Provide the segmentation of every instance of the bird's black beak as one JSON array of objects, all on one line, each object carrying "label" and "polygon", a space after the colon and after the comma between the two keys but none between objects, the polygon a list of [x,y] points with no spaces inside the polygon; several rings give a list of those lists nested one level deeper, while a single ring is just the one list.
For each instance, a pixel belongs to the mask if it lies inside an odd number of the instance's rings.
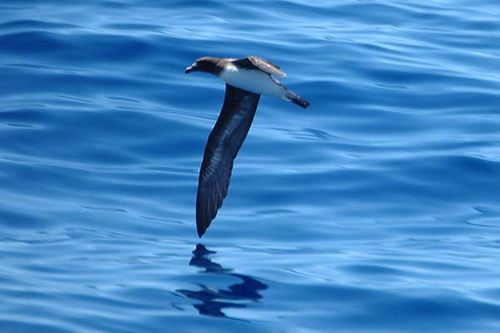
[{"label": "bird's black beak", "polygon": [[195,70],[196,67],[194,63],[193,65],[190,66],[185,69],[185,74],[189,73]]}]

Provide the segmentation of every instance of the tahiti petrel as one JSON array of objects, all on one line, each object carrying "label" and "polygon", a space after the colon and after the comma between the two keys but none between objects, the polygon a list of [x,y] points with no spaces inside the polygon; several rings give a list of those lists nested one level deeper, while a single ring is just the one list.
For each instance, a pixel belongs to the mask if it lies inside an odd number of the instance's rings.
[{"label": "tahiti petrel", "polygon": [[308,102],[293,92],[289,90],[271,75],[286,76],[284,72],[277,66],[259,57],[250,56],[241,59],[202,57],[185,69],[185,73],[197,71],[210,73],[217,76],[227,83],[222,109],[214,127],[209,136],[199,174],[196,204],[196,212],[197,232],[200,238],[205,232],[216,215],[227,193],[234,161],[252,123],[261,94],[277,97],[294,103],[304,108],[310,106]]}]

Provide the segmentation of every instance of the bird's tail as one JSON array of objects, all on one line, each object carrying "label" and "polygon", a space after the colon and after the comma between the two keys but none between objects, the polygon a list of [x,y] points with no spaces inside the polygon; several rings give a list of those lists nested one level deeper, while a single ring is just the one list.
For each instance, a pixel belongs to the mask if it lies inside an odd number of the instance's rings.
[{"label": "bird's tail", "polygon": [[290,101],[303,108],[307,108],[310,104],[310,103],[290,90],[286,89],[285,94],[285,98]]}]

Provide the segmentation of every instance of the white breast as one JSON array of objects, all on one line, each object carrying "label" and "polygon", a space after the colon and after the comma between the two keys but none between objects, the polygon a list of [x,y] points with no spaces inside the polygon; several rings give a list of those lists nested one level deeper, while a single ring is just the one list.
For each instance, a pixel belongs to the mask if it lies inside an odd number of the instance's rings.
[{"label": "white breast", "polygon": [[272,79],[270,75],[259,70],[252,70],[238,69],[234,64],[227,64],[221,72],[220,74],[220,78],[229,84],[238,88],[262,95],[272,96],[285,99],[285,95],[284,88],[277,82]]}]

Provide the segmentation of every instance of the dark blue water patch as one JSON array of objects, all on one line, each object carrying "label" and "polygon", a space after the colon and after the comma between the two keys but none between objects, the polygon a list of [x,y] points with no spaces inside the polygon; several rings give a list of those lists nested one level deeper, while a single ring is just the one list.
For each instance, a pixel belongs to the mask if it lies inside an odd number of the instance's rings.
[{"label": "dark blue water patch", "polygon": [[102,8],[121,9],[127,9],[131,8],[130,4],[124,3],[124,2],[108,0],[104,0],[106,1],[100,1],[98,5],[104,7]]},{"label": "dark blue water patch", "polygon": [[23,213],[16,210],[13,210],[9,207],[8,202],[1,205],[5,207],[0,207],[0,222],[4,228],[20,228],[24,229],[41,228],[50,225],[50,222],[44,218],[40,216],[27,213]]},{"label": "dark blue water patch", "polygon": [[45,54],[64,50],[69,48],[69,45],[63,41],[59,35],[55,33],[36,31],[30,31],[28,32],[20,32],[0,35],[0,51],[9,53],[20,54],[30,54],[34,53],[39,54]]},{"label": "dark blue water patch", "polygon": [[[148,116],[133,111],[111,110],[75,112],[73,109],[61,109],[53,112],[42,109],[31,109],[0,112],[0,120],[6,124],[21,124],[27,126],[3,131],[2,138],[7,145],[6,152],[18,153],[22,151],[31,156],[62,158],[67,161],[73,160],[81,162],[105,164],[107,163],[121,165],[139,162],[132,156],[133,152],[141,152],[145,158],[157,159],[159,155],[166,161],[185,155],[185,149],[178,149],[178,141],[182,139],[184,147],[197,147],[201,151],[205,141],[205,136],[200,136],[195,139],[191,138],[196,129],[179,122],[171,122],[159,114],[152,113]],[[61,142],[60,138],[65,136],[72,137],[72,142]],[[40,132],[44,133],[43,137],[34,145],[33,138],[38,137]],[[182,135],[174,135],[174,129],[184,128]],[[125,132],[128,136],[128,140],[120,140]],[[157,165],[162,165],[162,161],[157,161]],[[123,148],[117,150],[117,144]],[[74,147],[80,147],[76,152]]]},{"label": "dark blue water patch", "polygon": [[[446,330],[465,331],[479,327],[490,331],[495,324],[495,317],[500,309],[496,306],[485,302],[473,301],[467,301],[458,293],[450,291],[441,291],[437,290],[425,297],[411,296],[411,292],[383,291],[372,293],[367,290],[350,286],[326,287],[322,289],[302,286],[295,286],[296,290],[302,290],[301,294],[316,298],[317,304],[323,304],[317,314],[311,313],[303,313],[293,316],[293,309],[300,309],[300,302],[292,300],[285,306],[290,312],[288,319],[294,322],[301,322],[306,328],[319,330],[324,325],[347,331],[361,331],[358,327],[360,321],[366,323],[370,330],[375,332],[394,331],[400,331],[417,332],[428,329],[441,328]],[[457,312],[471,317],[472,321],[464,321],[462,316],[456,316]],[[338,302],[352,304],[348,306],[337,306]],[[485,321],[481,321],[483,310],[487,314]],[[356,306],[358,300],[363,300],[364,306]],[[415,320],[412,318],[423,318],[427,320]],[[323,316],[318,314],[323,312]]]},{"label": "dark blue water patch", "polygon": [[415,160],[404,162],[400,165],[401,169],[400,174],[409,176],[419,189],[414,192],[428,197],[436,195],[439,198],[449,200],[470,200],[474,198],[491,198],[492,201],[499,195],[495,179],[500,177],[500,166],[497,162],[471,157],[457,157],[451,156],[447,158],[427,158],[421,161]]},{"label": "dark blue water patch", "polygon": [[398,269],[394,269],[386,266],[372,265],[351,265],[347,267],[342,267],[342,269],[358,274],[362,274],[378,276],[389,276],[400,275],[404,274],[404,271]]},{"label": "dark blue water patch", "polygon": [[160,32],[163,28],[163,26],[159,25],[148,24],[132,23],[112,23],[114,24],[109,24],[102,27],[107,28],[109,28],[117,30],[129,30],[133,31],[138,30],[150,32]]},{"label": "dark blue water patch", "polygon": [[[462,330],[476,329],[480,327],[487,330],[492,329],[500,310],[500,307],[488,303],[470,300],[466,300],[462,297],[448,295],[444,298],[441,298],[437,295],[431,299],[414,297],[408,298],[403,298],[389,306],[383,301],[369,308],[362,316],[370,326],[388,330],[402,330],[419,331],[427,329]],[[414,321],[408,319],[417,317],[425,317],[426,321]],[[471,320],[467,323],[462,320],[463,315],[470,316]],[[384,316],[393,318],[393,320],[379,320]],[[354,317],[353,321],[361,319],[361,317]],[[474,316],[477,320],[473,320]]]},{"label": "dark blue water patch", "polygon": [[361,11],[366,14],[358,18],[363,24],[367,24],[378,25],[376,24],[397,26],[401,25],[408,19],[410,19],[410,12],[404,7],[397,4],[363,3],[349,3],[334,7],[333,13],[342,18],[347,17],[352,18],[353,13]]},{"label": "dark blue water patch", "polygon": [[77,28],[78,26],[72,24],[57,22],[50,22],[35,20],[19,20],[7,22],[0,24],[0,30],[32,30],[36,29],[43,30],[49,30],[62,29]]},{"label": "dark blue water patch", "polygon": [[151,43],[144,39],[128,36],[106,35],[100,35],[91,34],[77,37],[79,46],[72,52],[76,59],[105,61],[107,59],[118,62],[135,60],[139,59],[143,59],[153,52],[154,52],[156,43]]},{"label": "dark blue water patch", "polygon": [[0,112],[0,123],[7,125],[22,125],[33,128],[40,126],[40,127],[49,124],[51,121],[50,113],[44,111],[46,110],[30,109],[24,109],[22,110],[4,110]]},{"label": "dark blue water patch", "polygon": [[0,36],[0,51],[6,53],[19,55],[28,57],[33,54],[53,59],[57,57],[66,63],[86,63],[100,61],[107,59],[119,62],[129,61],[140,58],[144,59],[154,51],[154,44],[138,37],[109,35],[82,34],[76,38],[69,39],[67,35],[52,32],[40,31],[29,31],[17,33],[5,34]]},{"label": "dark blue water patch", "polygon": [[73,331],[67,329],[61,328],[59,323],[48,324],[36,323],[32,323],[26,322],[24,318],[19,319],[21,320],[14,320],[2,321],[1,327],[4,332],[15,332],[21,330],[27,332],[53,333],[69,333]]}]

